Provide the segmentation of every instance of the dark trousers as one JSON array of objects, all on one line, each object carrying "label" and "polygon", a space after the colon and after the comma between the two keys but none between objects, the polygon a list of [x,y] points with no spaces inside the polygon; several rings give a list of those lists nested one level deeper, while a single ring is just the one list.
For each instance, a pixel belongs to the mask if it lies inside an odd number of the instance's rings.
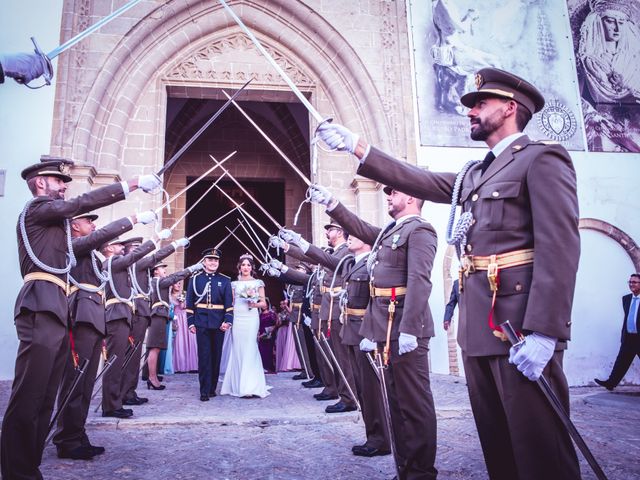
[{"label": "dark trousers", "polygon": [[[57,429],[53,441],[59,450],[68,451],[90,443],[85,430],[85,426],[98,367],[100,361],[101,345],[103,337],[92,325],[85,323],[76,323],[72,330],[73,334],[75,349],[80,361],[88,359],[89,363],[78,385],[58,419]],[[58,398],[58,402],[65,398],[72,386],[77,374],[70,354],[65,365],[61,389]]]},{"label": "dark trousers", "polygon": [[[391,352],[389,365],[385,372],[393,429],[401,480],[419,480],[436,479],[437,471],[434,466],[436,451],[436,415],[430,385],[428,358],[428,338],[420,338],[416,350],[399,356],[398,349],[398,340],[392,341],[390,346]],[[381,353],[385,344],[379,342],[378,348]]]},{"label": "dark trousers", "polygon": [[626,334],[626,336],[622,342],[620,349],[608,380],[609,384],[614,387],[618,385],[627,372],[636,356],[640,357],[640,334]]},{"label": "dark trousers", "polygon": [[220,364],[225,333],[218,328],[212,329],[201,327],[196,327],[196,334],[198,354],[198,367],[200,390],[200,395],[208,395],[216,392],[220,370]]},{"label": "dark trousers", "polygon": [[136,390],[138,384],[141,359],[143,348],[142,343],[144,340],[146,331],[150,321],[149,317],[141,316],[134,314],[132,318],[132,325],[129,335],[133,337],[134,343],[141,342],[140,346],[133,354],[122,377],[122,390],[121,394],[123,399],[134,399],[137,397]]},{"label": "dark trousers", "polygon": [[375,372],[366,357],[369,353],[360,351],[359,345],[347,345],[350,362],[352,363],[356,390],[362,410],[362,415],[365,426],[366,440],[366,446],[381,450],[390,451],[390,445],[387,424],[380,391],[380,384]]},{"label": "dark trousers", "polygon": [[300,326],[304,336],[303,340],[306,344],[306,348],[308,353],[308,358],[309,362],[308,366],[311,370],[314,377],[321,380],[320,369],[319,371],[318,360],[316,354],[316,348],[315,343],[313,339],[313,334],[311,328],[301,322]]},{"label": "dark trousers", "polygon": [[337,361],[343,373],[345,378],[348,383],[348,387],[334,364],[334,367],[338,393],[340,397],[340,401],[349,406],[355,406],[355,400],[350,393],[349,388],[355,395],[356,388],[352,363],[349,358],[348,347],[342,343],[341,334],[342,325],[338,322],[340,321],[336,319],[332,321],[330,336],[331,334],[331,345]]},{"label": "dark trousers", "polygon": [[129,344],[128,339],[130,329],[129,324],[126,318],[111,320],[106,322],[106,346],[109,357],[115,354],[117,358],[108,371],[103,375],[102,408],[104,412],[114,411],[122,408],[123,399],[121,394],[122,392],[123,363],[127,348]]},{"label": "dark trousers", "polygon": [[69,345],[67,329],[57,317],[47,312],[34,312],[24,311],[14,319],[19,343],[15,367],[15,375],[8,405],[3,419],[0,446],[2,476],[4,480],[42,479],[39,468],[57,391],[61,381],[65,361],[68,357]]},{"label": "dark trousers", "polygon": [[[471,404],[489,476],[493,480],[521,480],[560,479],[565,480],[580,479],[580,471],[576,454],[570,438],[565,428],[549,405],[536,383],[529,380],[513,365],[508,363],[508,356],[469,357],[462,352]],[[569,391],[562,367],[563,352],[556,352],[543,372],[565,409],[569,413]]]},{"label": "dark trousers", "polygon": [[[331,338],[327,339],[327,344],[324,340],[318,339],[318,332],[314,329],[312,333],[316,338],[313,342],[319,341],[316,345],[316,357],[319,369],[320,377],[324,385],[324,387],[321,393],[333,396],[338,396],[337,384],[334,371],[330,353],[329,351],[332,339]],[[327,327],[325,322],[323,322],[322,329],[326,338]]]},{"label": "dark trousers", "polygon": [[308,351],[304,333],[302,325],[293,323],[293,333],[296,337],[295,343],[296,351],[299,361],[303,373],[309,376],[314,377],[310,366],[309,351]]}]

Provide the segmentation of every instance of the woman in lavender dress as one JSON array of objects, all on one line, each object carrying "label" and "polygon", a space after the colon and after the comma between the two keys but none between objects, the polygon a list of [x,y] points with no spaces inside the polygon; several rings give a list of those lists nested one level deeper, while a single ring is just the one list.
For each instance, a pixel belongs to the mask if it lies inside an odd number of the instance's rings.
[{"label": "woman in lavender dress", "polygon": [[185,300],[185,295],[183,291],[183,282],[181,281],[172,286],[171,293],[171,302],[174,307],[174,322],[176,323],[175,338],[173,346],[173,366],[175,372],[197,372],[198,368],[196,336],[189,333],[187,322],[187,318]]},{"label": "woman in lavender dress", "polygon": [[280,310],[278,324],[276,347],[276,368],[278,372],[285,372],[293,370],[299,370],[301,367],[297,356],[292,322],[290,320],[291,309],[288,304],[288,300],[282,300],[280,304]]}]

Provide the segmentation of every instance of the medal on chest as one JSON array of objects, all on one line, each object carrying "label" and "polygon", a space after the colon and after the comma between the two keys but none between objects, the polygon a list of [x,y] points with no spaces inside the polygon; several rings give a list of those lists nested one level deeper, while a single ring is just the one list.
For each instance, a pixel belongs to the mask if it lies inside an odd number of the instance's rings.
[{"label": "medal on chest", "polygon": [[391,246],[392,250],[396,250],[398,247],[397,242],[398,242],[400,238],[400,234],[395,234],[392,238],[392,244]]}]

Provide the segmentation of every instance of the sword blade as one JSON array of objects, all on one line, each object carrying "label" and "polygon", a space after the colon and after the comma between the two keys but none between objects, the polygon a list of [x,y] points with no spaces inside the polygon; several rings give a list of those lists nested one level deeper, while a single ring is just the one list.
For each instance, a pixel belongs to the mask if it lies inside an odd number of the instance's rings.
[{"label": "sword blade", "polygon": [[[239,105],[236,101],[232,101],[232,103],[237,110],[243,115],[276,151],[292,168],[301,179],[309,186],[311,185],[311,181],[304,174],[295,164],[275,143]],[[227,92],[223,90],[223,93],[227,98],[231,98]]]},{"label": "sword blade", "polygon": [[306,375],[307,379],[311,379],[308,368],[306,362],[304,352],[300,338],[299,339],[300,326],[297,322],[294,326],[295,331],[293,332],[297,347],[298,347],[299,356]]},{"label": "sword blade", "polygon": [[380,383],[381,394],[383,403],[383,408],[387,422],[387,429],[394,462],[396,469],[398,479],[402,478],[400,471],[397,454],[397,448],[395,441],[392,423],[390,407],[384,372],[385,368],[382,357],[376,350],[375,354],[377,362],[376,366],[368,353],[367,356],[370,360],[374,369],[375,369]]},{"label": "sword blade", "polygon": [[[588,446],[571,420],[562,403],[553,390],[551,386],[545,377],[542,374],[536,382],[549,404],[566,428],[568,433],[599,480],[607,480],[607,477],[590,450]],[[522,340],[511,324],[508,320],[499,325],[502,329],[513,346]]]},{"label": "sword blade", "polygon": [[159,212],[174,201],[179,197],[204,178],[220,166],[227,160],[237,153],[235,150],[226,157],[211,168],[205,172],[194,181],[187,185],[172,197],[165,202],[158,208],[155,210],[157,214]]},{"label": "sword blade", "polygon": [[52,60],[62,53],[88,36],[106,24],[110,22],[140,2],[142,0],[132,0],[127,3],[110,14],[89,27],[78,34],[52,50],[45,55],[51,60]]},{"label": "sword blade", "polygon": [[[219,248],[231,237],[232,233],[228,233],[215,247],[216,249]],[[236,229],[239,228],[239,224],[232,229],[232,232],[235,232]]]},{"label": "sword blade", "polygon": [[191,241],[194,238],[200,234],[205,231],[216,223],[221,220],[235,211],[239,207],[235,207],[229,211],[216,219],[204,227],[194,234],[187,238]]},{"label": "sword blade", "polygon": [[230,233],[247,251],[249,253],[254,256],[255,259],[262,264],[263,263],[264,263],[260,258],[260,257],[255,254],[235,233],[230,229],[226,226],[227,229]]},{"label": "sword blade", "polygon": [[232,100],[236,98],[253,79],[250,79],[238,90],[233,94],[233,96],[219,109],[214,114],[180,149],[179,151],[174,154],[156,174],[159,177],[175,163],[179,158],[191,145],[226,109],[230,105]]},{"label": "sword blade", "polygon": [[334,374],[334,370],[332,362],[330,361],[325,352],[316,335],[313,335],[313,338],[317,348],[318,348],[322,356],[328,365],[332,372]]},{"label": "sword blade", "polygon": [[[264,246],[265,245],[260,246],[258,243],[262,244],[262,243],[259,238],[255,232],[255,230],[251,229],[253,231],[253,235],[258,239],[258,242],[256,240],[252,235],[248,228],[245,225],[245,222],[240,222],[240,218],[238,220],[240,223],[240,225],[243,229],[254,245],[257,249],[259,251],[262,253],[262,250],[266,250]],[[267,257],[263,254],[261,254],[262,258],[266,261]],[[248,220],[246,223],[249,223]]]},{"label": "sword blade", "polygon": [[174,230],[181,221],[198,205],[200,201],[204,199],[206,196],[215,186],[223,177],[225,175],[221,175],[205,192],[204,194],[191,205],[180,218],[178,218],[170,228],[170,230]]},{"label": "sword blade", "polygon": [[212,155],[209,155],[212,160],[218,164],[223,171],[242,191],[247,197],[253,201],[253,202],[269,220],[273,222],[279,230],[283,228],[274,218],[242,185],[222,166],[220,164]]},{"label": "sword blade", "polygon": [[279,66],[275,60],[264,48],[258,40],[229,6],[225,0],[218,0],[236,23],[245,33],[251,40],[259,51],[274,68],[281,77],[289,86],[291,90],[311,114],[317,122],[322,123],[324,119],[319,113],[311,104],[280,66]]}]

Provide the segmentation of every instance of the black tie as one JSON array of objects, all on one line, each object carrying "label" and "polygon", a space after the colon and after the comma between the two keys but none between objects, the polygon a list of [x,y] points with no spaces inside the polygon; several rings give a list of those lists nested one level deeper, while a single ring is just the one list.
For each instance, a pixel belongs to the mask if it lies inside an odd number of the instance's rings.
[{"label": "black tie", "polygon": [[482,162],[481,169],[482,174],[484,174],[487,169],[496,157],[492,151],[489,151]]},{"label": "black tie", "polygon": [[388,232],[396,226],[396,222],[395,220],[388,224],[385,228],[383,233],[382,236]]}]

